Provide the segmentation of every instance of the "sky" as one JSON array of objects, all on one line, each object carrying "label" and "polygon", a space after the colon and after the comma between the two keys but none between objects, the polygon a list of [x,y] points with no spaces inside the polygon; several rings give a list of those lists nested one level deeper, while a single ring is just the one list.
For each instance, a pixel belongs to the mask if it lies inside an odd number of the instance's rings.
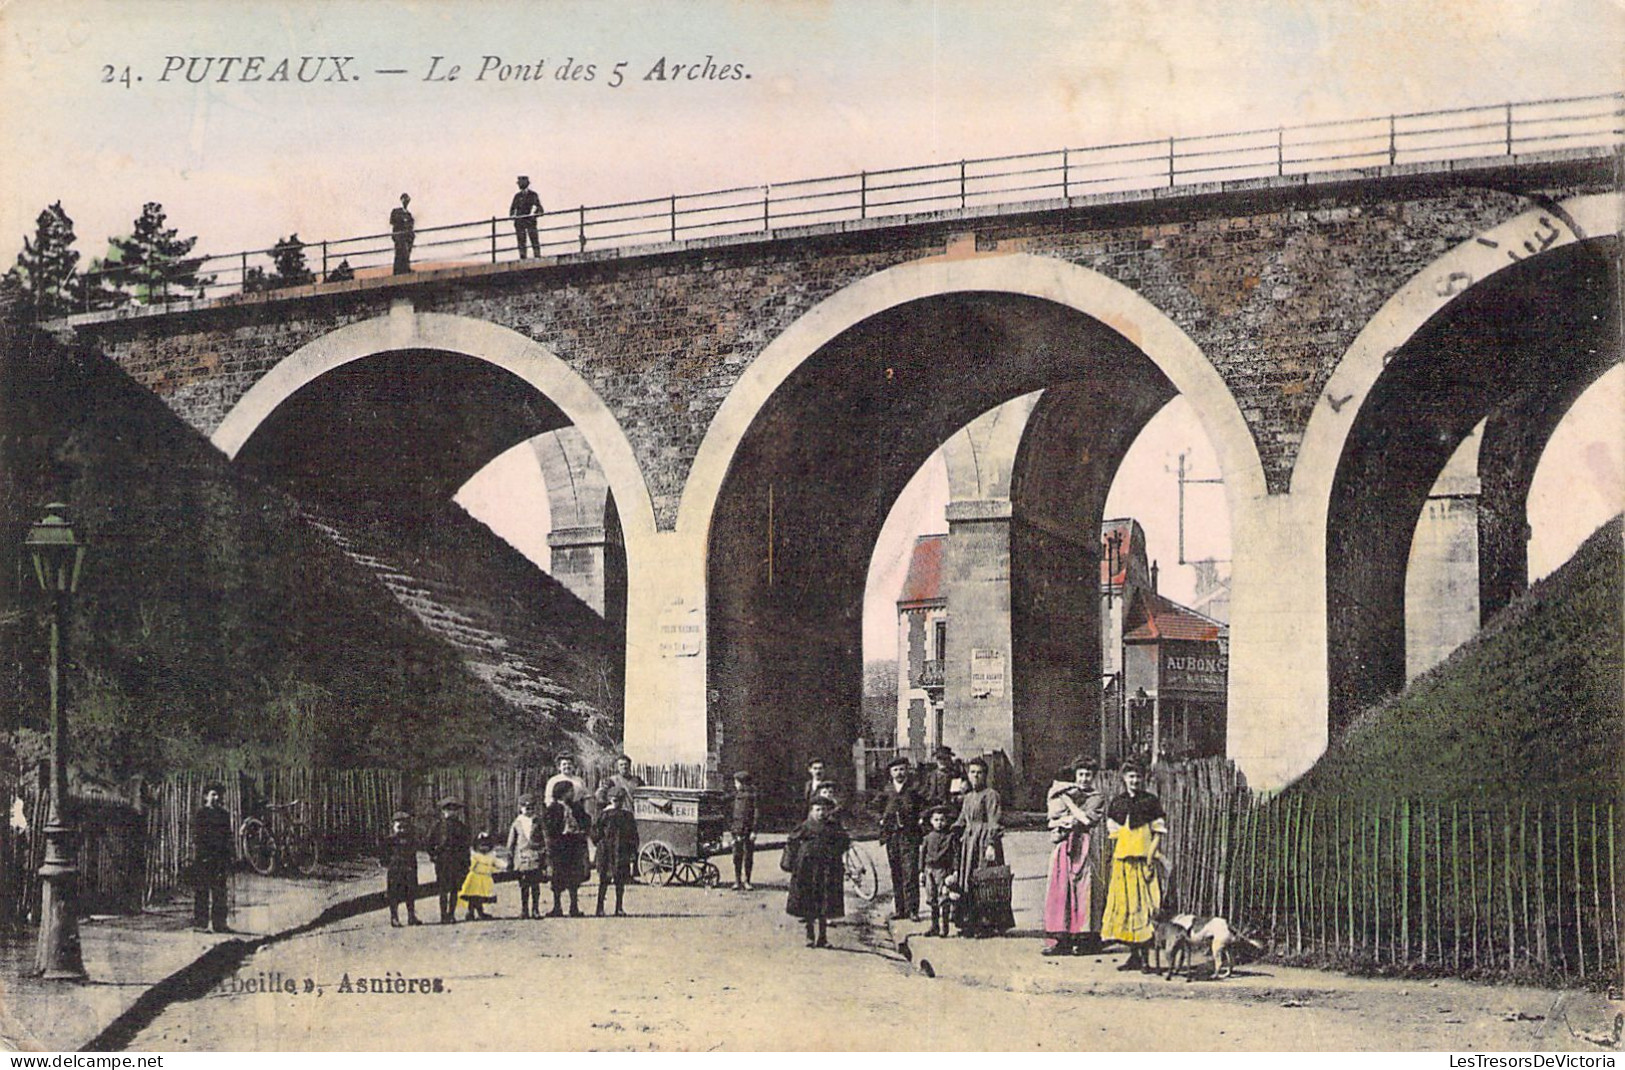
[{"label": "sky", "polygon": [[[685,3],[337,0],[144,0],[12,0],[0,7],[0,143],[7,163],[0,200],[0,257],[11,262],[40,209],[59,199],[75,222],[86,261],[154,200],[205,253],[264,247],[293,232],[307,241],[380,232],[401,191],[411,192],[419,228],[503,214],[517,173],[529,174],[549,209],[974,157],[1410,111],[1615,91],[1625,85],[1625,9],[1619,0],[1258,0],[1225,6],[1206,0],[942,0],[691,0]],[[534,463],[520,450],[466,494],[516,543],[545,541],[545,502],[538,506]],[[1205,447],[1192,423],[1171,413],[1125,466],[1172,495],[1171,457]],[[939,530],[943,478],[924,472],[880,549],[892,568],[920,530]],[[1618,480],[1618,407],[1573,446],[1582,476]],[[268,74],[282,58],[347,56],[338,77],[309,84],[241,80],[249,56]],[[706,63],[749,77],[692,81],[648,78],[656,63]],[[1152,555],[1171,561],[1166,502],[1117,502],[1111,508],[1159,510]],[[865,630],[887,630],[884,594],[872,597]],[[540,80],[513,77],[526,64],[543,72]]]}]

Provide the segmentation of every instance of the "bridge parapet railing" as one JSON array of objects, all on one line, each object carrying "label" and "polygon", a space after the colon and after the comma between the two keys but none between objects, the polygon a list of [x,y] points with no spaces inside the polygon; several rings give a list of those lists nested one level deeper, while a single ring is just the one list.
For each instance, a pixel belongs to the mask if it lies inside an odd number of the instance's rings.
[{"label": "bridge parapet railing", "polygon": [[[1625,93],[1517,102],[1147,140],[884,169],[551,211],[537,222],[541,256],[554,257],[857,221],[1202,184],[1473,158],[1509,157],[1574,148],[1618,147],[1625,138]],[[83,310],[224,296],[391,273],[394,249],[389,232],[303,243],[309,275],[290,279],[275,273],[276,247],[205,256],[188,262],[186,272],[138,274],[117,266],[82,274],[76,302]],[[415,271],[517,260],[518,246],[512,218],[496,217],[416,229],[412,258]]]}]

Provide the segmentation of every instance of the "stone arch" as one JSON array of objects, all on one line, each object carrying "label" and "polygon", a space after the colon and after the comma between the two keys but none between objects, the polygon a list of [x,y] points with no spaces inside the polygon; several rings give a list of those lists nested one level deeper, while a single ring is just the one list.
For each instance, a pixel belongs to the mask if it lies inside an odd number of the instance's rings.
[{"label": "stone arch", "polygon": [[596,611],[611,620],[618,620],[625,598],[625,553],[615,505],[604,471],[579,428],[569,425],[536,437],[529,444],[546,488],[552,529],[548,535],[551,574]]},{"label": "stone arch", "polygon": [[984,414],[954,434],[942,447],[949,482],[950,502],[1009,499],[1016,457],[1030,417],[1039,400],[1039,392],[1014,399]]},{"label": "stone arch", "polygon": [[241,397],[210,437],[216,447],[233,459],[265,419],[294,393],[333,369],[383,352],[411,349],[437,350],[467,355],[505,370],[536,389],[568,416],[597,458],[627,533],[652,534],[655,529],[652,501],[644,475],[619,421],[589,384],[552,351],[521,334],[490,322],[454,315],[414,312],[408,304],[398,303],[388,315],[351,324],[312,341],[281,360]]},{"label": "stone arch", "polygon": [[[1487,503],[1495,515],[1520,512],[1529,451],[1550,432],[1552,408],[1581,389],[1606,365],[1617,361],[1617,244],[1623,199],[1612,194],[1580,197],[1531,209],[1455,247],[1395,292],[1361,332],[1333,373],[1308,425],[1290,488],[1302,539],[1324,548],[1328,726],[1336,732],[1372,700],[1403,686],[1406,666],[1404,555],[1395,558],[1393,547],[1412,534],[1431,487],[1462,439],[1488,417],[1478,470],[1485,477],[1479,515],[1480,553]],[[1486,611],[1498,601],[1480,573],[1480,596]]]},{"label": "stone arch", "polygon": [[[1262,495],[1265,485],[1259,454],[1227,386],[1196,345],[1160,311],[1124,285],[1066,262],[1021,254],[913,262],[855,282],[803,316],[761,352],[720,407],[691,469],[674,532],[689,553],[708,563],[699,615],[706,625],[706,689],[716,724],[743,759],[791,768],[800,749],[826,748],[850,726],[856,691],[843,683],[858,640],[855,556],[873,550],[867,527],[878,527],[883,498],[971,413],[1075,374],[1109,392],[1116,356],[1172,394],[1184,390],[1233,469],[1233,493]],[[841,396],[840,439],[829,427],[795,414],[813,411],[833,393]],[[818,501],[829,514],[831,487],[849,487],[838,522],[819,534]],[[948,364],[973,380],[939,379],[941,390],[912,391],[908,385]],[[977,731],[977,745],[1011,752],[1011,740]],[[1092,681],[1067,692],[1076,709],[1089,708]],[[810,711],[782,732],[774,719],[781,708]],[[896,350],[896,387],[881,357]],[[998,361],[1006,346],[1015,365],[1003,376]],[[841,443],[874,442],[874,450],[852,450]],[[895,424],[870,426],[884,410]],[[820,576],[819,558],[834,564]]]},{"label": "stone arch", "polygon": [[1513,266],[1519,260],[1582,241],[1618,236],[1625,227],[1625,194],[1607,193],[1576,197],[1549,208],[1533,208],[1451,249],[1395,292],[1360,332],[1340,360],[1309,420],[1292,474],[1292,496],[1326,504],[1351,429],[1392,354],[1469,287]]},{"label": "stone arch", "polygon": [[976,291],[1025,296],[1051,301],[1102,322],[1143,352],[1191,402],[1216,450],[1231,496],[1261,496],[1265,485],[1261,459],[1239,408],[1222,377],[1194,343],[1166,314],[1127,286],[1094,271],[1056,259],[1029,254],[992,254],[964,259],[935,258],[897,266],[855,282],[812,308],[765,348],[740,377],[717,412],[698,451],[685,486],[676,529],[704,543],[723,483],[741,440],[774,392],[802,363],[848,329],[885,310],[916,300],[960,292]]}]

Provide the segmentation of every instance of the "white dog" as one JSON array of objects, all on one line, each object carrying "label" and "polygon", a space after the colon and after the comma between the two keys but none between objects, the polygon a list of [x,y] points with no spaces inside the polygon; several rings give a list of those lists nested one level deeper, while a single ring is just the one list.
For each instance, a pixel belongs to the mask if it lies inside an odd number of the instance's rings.
[{"label": "white dog", "polygon": [[1170,919],[1171,923],[1187,931],[1187,944],[1192,948],[1207,948],[1212,961],[1213,979],[1230,976],[1234,971],[1230,947],[1235,938],[1226,919],[1222,917],[1204,917],[1191,914],[1179,914]]}]

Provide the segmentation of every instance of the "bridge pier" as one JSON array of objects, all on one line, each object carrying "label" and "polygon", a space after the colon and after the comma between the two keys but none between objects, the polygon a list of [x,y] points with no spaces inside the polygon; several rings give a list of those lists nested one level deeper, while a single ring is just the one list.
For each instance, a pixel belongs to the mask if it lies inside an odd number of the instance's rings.
[{"label": "bridge pier", "polygon": [[714,776],[717,772],[708,715],[705,556],[692,540],[673,532],[643,533],[634,537],[629,531],[627,541],[628,590],[627,595],[624,748],[638,764],[706,766]]},{"label": "bridge pier", "polygon": [[[1019,762],[1014,735],[1011,621],[1011,506],[1008,499],[951,500],[947,508],[948,534],[944,577],[949,610],[948,653],[944,658],[944,714],[943,741],[963,755],[1001,752]],[[981,667],[980,679],[973,678],[973,667]]]},{"label": "bridge pier", "polygon": [[1279,788],[1307,770],[1327,747],[1328,733],[1325,506],[1296,495],[1246,497],[1230,487],[1233,530],[1231,627],[1227,751],[1255,788]]},{"label": "bridge pier", "polygon": [[1412,680],[1434,667],[1475,634],[1480,626],[1480,564],[1481,488],[1478,472],[1482,425],[1458,447],[1430,491],[1412,537],[1406,566],[1405,625],[1406,680]]},{"label": "bridge pier", "polygon": [[[944,709],[943,742],[965,755],[1001,751],[1020,767],[1022,759],[1016,742],[1012,631],[1010,487],[1015,461],[1030,415],[1040,396],[1036,393],[1016,398],[982,414],[948,439],[943,448],[950,490],[944,583],[949,608],[948,653],[944,658]],[[977,664],[1004,668],[997,682],[972,680],[973,651],[983,652]]]}]

